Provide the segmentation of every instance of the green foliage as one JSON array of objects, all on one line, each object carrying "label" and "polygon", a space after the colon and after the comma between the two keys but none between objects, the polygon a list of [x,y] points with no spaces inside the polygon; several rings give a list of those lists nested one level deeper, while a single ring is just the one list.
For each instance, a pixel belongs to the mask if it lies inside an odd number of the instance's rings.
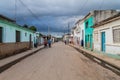
[{"label": "green foliage", "polygon": [[23,25],[24,28],[28,28],[28,25],[26,24]]},{"label": "green foliage", "polygon": [[29,27],[30,30],[37,31],[37,28],[34,26]]}]

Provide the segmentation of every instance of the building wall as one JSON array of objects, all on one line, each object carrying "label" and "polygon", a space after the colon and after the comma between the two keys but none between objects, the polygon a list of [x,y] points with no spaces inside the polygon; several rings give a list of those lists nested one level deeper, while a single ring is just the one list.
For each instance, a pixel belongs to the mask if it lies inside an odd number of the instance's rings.
[{"label": "building wall", "polygon": [[[20,31],[20,36],[21,34],[20,39],[21,37],[20,41],[23,42],[29,41],[29,36],[31,33],[32,37],[32,42],[33,40],[34,33],[29,31],[16,26],[16,25],[11,24],[6,22],[0,21],[0,27],[3,27],[3,43],[16,42],[16,30]],[[25,34],[25,33],[27,33],[26,37]]]},{"label": "building wall", "polygon": [[4,57],[18,53],[29,49],[29,42],[20,42],[16,43],[5,43],[1,44],[0,42],[0,58],[4,58]]},{"label": "building wall", "polygon": [[[84,45],[85,43],[85,26],[84,28],[85,24],[84,26],[84,21],[81,21],[80,24],[79,24],[81,29],[80,34],[80,41],[84,40],[83,41]],[[85,45],[84,46],[85,48]]]},{"label": "building wall", "polygon": [[95,23],[97,23],[112,16],[117,14],[118,12],[115,10],[95,10],[93,13],[94,17],[95,21],[94,19]]},{"label": "building wall", "polygon": [[[93,16],[90,16],[90,17],[86,19],[84,23],[85,33],[85,47],[90,48],[92,49],[93,45],[92,46],[93,42],[93,37],[92,39],[93,35],[92,36],[93,32],[93,27],[92,26],[94,25],[93,20],[94,20]],[[88,28],[86,24],[86,23],[88,22]]]},{"label": "building wall", "polygon": [[[76,25],[78,30],[79,30],[79,31],[78,35],[76,29],[74,29],[74,37],[73,35],[75,44],[77,44],[77,37],[79,40],[79,45],[81,45],[81,43],[82,39],[84,43],[85,41],[84,42],[85,38],[85,35],[84,37],[85,32],[84,27],[84,20],[80,20],[79,23],[78,21]],[[78,28],[79,28],[80,29],[78,29]]]},{"label": "building wall", "polygon": [[120,54],[120,43],[115,43],[113,40],[113,36],[114,38],[113,34],[113,30],[116,29],[120,29],[120,20],[116,20],[116,21],[111,22],[104,25],[98,27],[94,29],[94,50],[102,51],[101,50],[101,32],[105,32],[106,35],[105,40],[106,44],[105,42],[105,48],[106,48],[105,52],[108,53],[116,54]]},{"label": "building wall", "polygon": [[[1,44],[0,42],[0,58],[2,56],[9,55],[19,52],[23,51],[24,50],[30,49],[30,41],[29,43],[30,39],[29,41],[30,38],[29,37],[30,33],[32,37],[31,42],[32,40],[31,45],[31,47],[33,47],[34,39],[34,33],[31,31],[27,29],[21,27],[13,23],[6,21],[4,21],[0,20],[0,27],[4,28],[3,29],[2,33],[3,31],[3,39],[1,40],[3,40]],[[16,42],[16,30],[20,31],[20,42]],[[25,34],[26,32],[26,36]]]},{"label": "building wall", "polygon": [[80,40],[81,36],[80,38],[81,31],[80,33],[81,29],[79,24],[77,24],[75,29],[74,30],[74,38],[73,36],[74,40],[74,44],[79,45],[80,45]]}]

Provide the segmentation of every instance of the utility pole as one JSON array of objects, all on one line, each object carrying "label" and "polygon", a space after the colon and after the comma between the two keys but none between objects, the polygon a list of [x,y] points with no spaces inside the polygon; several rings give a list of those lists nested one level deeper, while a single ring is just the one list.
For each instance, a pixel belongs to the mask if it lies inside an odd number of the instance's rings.
[{"label": "utility pole", "polygon": [[16,22],[17,12],[17,0],[15,0],[15,20]]},{"label": "utility pole", "polygon": [[48,27],[48,36],[49,34],[49,25]]},{"label": "utility pole", "polygon": [[70,26],[68,21],[68,33],[69,35],[69,30]]}]

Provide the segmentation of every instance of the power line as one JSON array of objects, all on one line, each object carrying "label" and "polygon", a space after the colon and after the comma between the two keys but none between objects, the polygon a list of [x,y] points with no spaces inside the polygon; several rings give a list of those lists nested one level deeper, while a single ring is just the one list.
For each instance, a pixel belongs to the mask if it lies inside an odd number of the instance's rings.
[{"label": "power line", "polygon": [[83,10],[88,2],[88,0],[86,0],[83,5],[82,5],[80,9],[82,11],[80,11],[82,14]]},{"label": "power line", "polygon": [[35,19],[39,20],[39,19],[32,11],[22,0],[19,0],[19,1],[22,5],[28,9],[28,10],[32,15]]},{"label": "power line", "polygon": [[17,12],[17,1],[15,0],[15,20],[16,22]]},{"label": "power line", "polygon": [[103,4],[104,6],[104,0],[102,0],[101,4],[100,4],[99,8],[101,11]]},{"label": "power line", "polygon": [[80,10],[82,10],[85,6],[87,4],[88,0],[86,0],[82,6],[81,6]]}]

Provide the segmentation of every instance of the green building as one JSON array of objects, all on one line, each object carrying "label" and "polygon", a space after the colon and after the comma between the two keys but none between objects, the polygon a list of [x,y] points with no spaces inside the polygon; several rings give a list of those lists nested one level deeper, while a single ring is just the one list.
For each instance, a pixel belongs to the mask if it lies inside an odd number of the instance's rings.
[{"label": "green building", "polygon": [[91,16],[85,20],[84,24],[85,28],[84,27],[85,31],[85,47],[92,49],[93,45],[93,34],[92,36],[93,32],[93,27],[94,23],[93,22],[94,18],[95,17]]},{"label": "green building", "polygon": [[93,50],[94,46],[93,47],[94,42],[93,37],[94,36],[93,33],[94,29],[93,26],[97,24],[103,20],[104,20],[111,17],[112,16],[113,16],[119,13],[118,11],[114,10],[95,10],[90,12],[88,12],[90,13],[83,18],[84,20],[84,25],[85,35],[84,33],[85,41],[84,39],[85,43],[85,48],[92,50]]}]

